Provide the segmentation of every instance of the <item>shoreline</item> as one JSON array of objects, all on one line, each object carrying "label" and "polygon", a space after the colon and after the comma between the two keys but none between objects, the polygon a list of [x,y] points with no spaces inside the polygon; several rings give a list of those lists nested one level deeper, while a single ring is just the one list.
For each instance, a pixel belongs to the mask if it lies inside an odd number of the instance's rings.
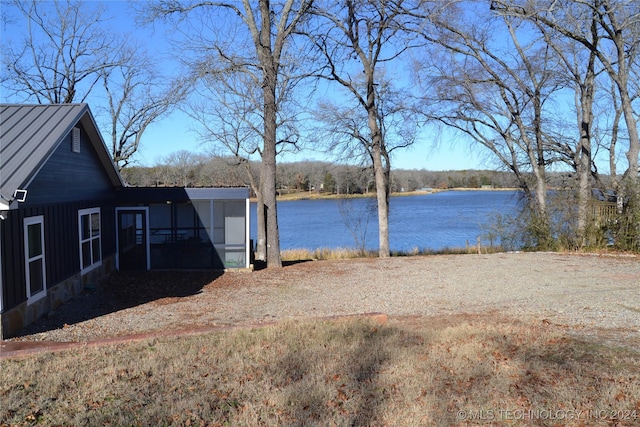
[{"label": "shoreline", "polygon": [[[365,194],[339,194],[303,191],[276,196],[277,202],[284,201],[317,200],[345,199],[358,198],[372,198],[376,196],[376,192],[372,192]],[[452,191],[484,191],[488,192],[497,191],[519,191],[519,188],[478,188],[456,187],[455,188],[441,189],[418,190],[403,192],[392,192],[389,197],[403,197],[424,195]],[[256,202],[256,197],[251,197],[250,202]]]}]

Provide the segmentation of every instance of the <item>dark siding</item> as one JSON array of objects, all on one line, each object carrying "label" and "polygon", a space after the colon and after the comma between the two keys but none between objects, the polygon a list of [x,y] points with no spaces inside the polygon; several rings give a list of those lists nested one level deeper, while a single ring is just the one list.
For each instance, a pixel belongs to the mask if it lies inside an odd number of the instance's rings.
[{"label": "dark siding", "polygon": [[24,207],[20,209],[6,212],[6,218],[3,222],[2,247],[4,310],[9,310],[26,300],[26,284],[24,258],[24,218],[32,216],[43,215],[44,219],[46,272],[48,288],[80,272],[78,222],[78,213],[79,209],[101,207],[101,215],[102,253],[103,259],[115,254],[115,231],[114,206],[110,201],[104,202],[89,202],[82,202],[48,205],[37,207]]},{"label": "dark siding", "polygon": [[109,203],[103,205],[101,211],[102,231],[101,229],[102,237],[102,247],[103,259],[107,256],[114,255],[116,252],[116,232],[115,227],[116,223],[115,214],[115,205]]},{"label": "dark siding", "polygon": [[2,258],[4,274],[3,287],[3,291],[5,295],[3,307],[6,311],[13,307],[18,303],[26,299],[24,269],[24,248],[22,224],[22,219],[24,216],[17,211],[13,210],[6,213],[6,218],[4,222],[3,245],[3,258]]},{"label": "dark siding", "polygon": [[[2,283],[6,283],[5,264],[6,266],[5,260],[7,252],[4,245],[5,239],[1,237],[4,236],[8,231],[5,227],[5,220],[0,220],[0,289],[2,289]],[[7,303],[4,290],[0,291],[0,312],[2,307],[8,304]]]},{"label": "dark siding", "polygon": [[78,252],[78,243],[77,204],[73,210],[71,205],[49,205],[44,208],[45,222],[45,243],[46,251],[47,279],[49,284],[56,283],[67,278],[80,270]]},{"label": "dark siding", "polygon": [[24,251],[20,244],[16,244],[16,239],[20,237],[21,233],[17,226],[15,226],[17,215],[16,211],[4,212],[5,219],[0,226],[3,226],[2,235],[2,239],[0,243],[2,246],[2,267],[3,279],[2,283],[3,289],[3,305],[4,309],[8,309],[10,304],[13,300],[16,293],[14,286],[17,282],[20,282],[20,278],[15,275],[19,273],[18,265],[23,256]]},{"label": "dark siding", "polygon": [[71,134],[67,135],[27,188],[28,193],[25,205],[41,205],[69,201],[86,200],[109,199],[113,197],[114,188],[107,174],[87,136],[85,131],[79,123],[78,125],[81,129],[81,146],[80,153],[73,152],[71,148]]}]

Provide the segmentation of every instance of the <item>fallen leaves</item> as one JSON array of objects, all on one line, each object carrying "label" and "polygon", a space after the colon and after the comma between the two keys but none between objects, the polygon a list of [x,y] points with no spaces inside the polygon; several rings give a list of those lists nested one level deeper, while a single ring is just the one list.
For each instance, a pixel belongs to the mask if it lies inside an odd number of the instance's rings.
[{"label": "fallen leaves", "polygon": [[[434,323],[427,318],[411,320],[410,327],[395,319],[384,325],[363,319],[335,322],[293,322],[249,330],[221,331],[205,335],[142,342],[63,353],[41,358],[35,364],[0,362],[0,399],[10,409],[0,414],[0,424],[34,423],[43,418],[51,424],[71,425],[86,419],[99,424],[117,415],[123,424],[212,425],[301,424],[346,425],[418,425],[426,420],[454,425],[458,411],[486,411],[575,410],[586,408],[613,408],[640,410],[637,381],[640,375],[639,354],[574,340],[555,326],[532,325],[477,316],[472,323],[456,317]],[[54,370],[58,387],[49,392]]]}]

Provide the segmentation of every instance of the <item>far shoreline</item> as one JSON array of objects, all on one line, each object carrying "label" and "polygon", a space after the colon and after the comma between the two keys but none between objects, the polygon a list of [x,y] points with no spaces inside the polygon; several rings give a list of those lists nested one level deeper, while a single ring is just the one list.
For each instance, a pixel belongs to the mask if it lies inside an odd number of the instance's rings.
[{"label": "far shoreline", "polygon": [[[360,194],[341,194],[327,193],[315,191],[299,191],[286,194],[276,195],[276,201],[290,201],[313,200],[349,199],[362,198],[371,198],[376,196],[375,192],[364,193]],[[518,191],[518,188],[492,188],[487,187],[479,188],[457,187],[453,188],[442,189],[434,188],[426,190],[418,190],[402,192],[395,192],[391,193],[390,197],[399,197],[416,196],[453,191],[484,191],[488,192],[501,191]],[[253,197],[249,200],[256,203],[257,198]]]}]

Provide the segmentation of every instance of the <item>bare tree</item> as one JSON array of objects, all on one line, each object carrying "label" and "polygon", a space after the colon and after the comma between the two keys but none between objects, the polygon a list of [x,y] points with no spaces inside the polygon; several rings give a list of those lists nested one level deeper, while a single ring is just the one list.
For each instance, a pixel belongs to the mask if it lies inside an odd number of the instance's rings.
[{"label": "bare tree", "polygon": [[[161,88],[162,83],[153,69],[154,63],[138,49],[130,48],[132,42],[110,30],[102,7],[93,7],[91,2],[75,1],[43,2],[35,0],[27,2],[16,0],[12,2],[13,10],[18,11],[27,22],[27,33],[23,43],[9,44],[4,53],[8,69],[3,83],[11,96],[27,101],[35,101],[39,103],[70,103],[91,101],[94,111],[107,111],[109,144],[113,160],[120,170],[129,164],[132,157],[138,149],[144,132],[151,123],[171,109],[184,93],[176,88],[168,90]],[[101,100],[97,94],[103,88],[106,94],[106,105],[100,104]]]},{"label": "bare tree", "polygon": [[596,90],[596,78],[599,71],[596,67],[596,57],[595,52],[598,48],[601,39],[597,25],[597,16],[592,10],[573,7],[569,4],[559,12],[563,15],[562,19],[567,27],[571,27],[576,33],[581,32],[595,49],[584,50],[573,40],[565,38],[558,38],[556,32],[543,25],[536,26],[543,35],[545,43],[555,51],[561,70],[561,75],[566,77],[566,86],[574,89],[575,110],[577,121],[577,132],[578,138],[570,138],[577,143],[558,144],[556,148],[560,157],[565,159],[577,171],[578,181],[577,231],[578,243],[583,248],[587,243],[586,227],[587,228],[590,201],[592,197],[592,187],[591,178],[595,171],[593,151],[594,115],[594,102]]},{"label": "bare tree", "polygon": [[[199,186],[215,187],[236,186],[247,186],[248,179],[245,168],[239,166],[235,157],[228,156],[207,156],[199,170],[199,176],[197,176],[197,182]],[[256,176],[260,175],[254,172],[252,175]]]},{"label": "bare tree", "polygon": [[337,201],[339,213],[347,230],[354,240],[358,253],[363,256],[367,254],[366,239],[369,221],[376,214],[376,206],[372,199],[367,198],[366,200],[345,198]]},{"label": "bare tree", "polygon": [[[316,7],[313,12],[317,19],[318,27],[308,35],[315,45],[323,67],[317,76],[338,83],[355,102],[328,120],[334,123],[333,129],[337,131],[335,119],[343,118],[339,122],[344,125],[346,139],[358,142],[364,149],[373,167],[377,199],[379,244],[379,257],[390,257],[388,226],[391,165],[390,160],[390,146],[386,138],[392,123],[385,122],[385,118],[393,116],[389,111],[385,111],[383,99],[391,103],[389,79],[384,78],[384,66],[397,59],[414,45],[411,30],[420,25],[411,12],[419,9],[421,2],[350,0],[332,7]],[[413,136],[407,138],[397,145],[407,145],[412,142]]]},{"label": "bare tree", "polygon": [[248,0],[237,2],[228,1],[184,2],[174,0],[167,0],[151,5],[151,12],[154,17],[177,15],[183,23],[187,23],[187,16],[192,15],[201,25],[196,33],[187,34],[187,42],[196,44],[184,48],[203,47],[192,67],[197,77],[211,73],[225,75],[243,73],[257,77],[253,84],[253,88],[260,88],[261,105],[259,110],[262,116],[262,138],[261,155],[262,165],[259,186],[264,205],[267,267],[282,267],[276,201],[276,169],[278,110],[277,94],[283,65],[287,62],[288,45],[296,28],[304,18],[313,0],[287,0],[277,5],[271,5],[268,0],[259,0],[255,6]]},{"label": "bare tree", "polygon": [[[264,138],[262,89],[259,84],[260,76],[257,69],[245,69],[239,73],[208,73],[198,78],[195,88],[198,94],[198,98],[188,102],[186,112],[200,124],[196,130],[203,142],[213,146],[222,146],[234,156],[236,164],[245,170],[252,189],[257,198],[257,212],[264,213],[264,201],[258,176],[254,175],[250,160],[257,155],[262,156],[262,142]],[[299,137],[296,125],[297,120],[290,107],[292,91],[296,87],[295,83],[300,77],[291,74],[288,66],[282,65],[276,100],[278,107],[276,129],[277,136],[276,145],[276,155],[288,150],[296,150]],[[265,215],[258,215],[257,221],[258,237],[255,259],[266,261],[266,238]]]},{"label": "bare tree", "polygon": [[626,154],[629,165],[626,174],[632,182],[637,182],[640,171],[638,167],[640,148],[636,114],[633,107],[633,81],[629,79],[634,73],[633,68],[637,67],[638,53],[640,46],[639,30],[640,24],[640,4],[634,0],[571,0],[570,4],[590,11],[584,15],[588,20],[583,25],[591,28],[591,20],[595,18],[597,26],[593,31],[601,31],[600,43],[594,44],[594,40],[581,30],[569,25],[558,7],[558,2],[545,0],[526,1],[516,0],[493,0],[491,8],[502,13],[535,21],[540,26],[545,26],[562,36],[581,44],[595,56],[616,86],[629,138],[629,147]]},{"label": "bare tree", "polygon": [[27,35],[23,42],[3,44],[3,61],[7,66],[7,75],[3,79],[3,83],[9,94],[25,101],[34,100],[38,103],[61,103],[84,102],[105,72],[126,63],[130,58],[122,53],[123,41],[105,28],[104,10],[99,7],[90,7],[88,2],[70,0],[52,3],[35,0],[28,1],[14,0],[11,5],[27,20]]},{"label": "bare tree", "polygon": [[142,137],[148,126],[160,117],[169,113],[185,95],[184,87],[176,85],[172,87],[164,83],[156,71],[158,68],[154,61],[146,55],[139,49],[135,49],[129,56],[130,60],[119,66],[105,71],[102,76],[102,80],[107,99],[109,123],[109,145],[114,162],[120,170],[130,164],[132,157],[138,150]]},{"label": "bare tree", "polygon": [[[518,0],[494,0],[491,4],[491,8],[505,15],[519,17],[533,22],[540,28],[545,28],[554,33],[554,37],[568,39],[583,47],[591,57],[595,57],[615,86],[617,91],[619,106],[625,121],[628,138],[628,149],[626,154],[628,167],[623,176],[621,185],[617,185],[618,206],[622,207],[624,199],[629,207],[625,221],[629,226],[622,240],[635,242],[631,245],[637,247],[640,241],[640,208],[639,162],[640,146],[636,113],[633,107],[634,97],[637,86],[632,77],[637,71],[638,50],[640,46],[640,4],[633,0],[572,0],[568,2],[560,2],[545,0],[522,1]],[[618,122],[614,121],[616,135],[612,137],[612,153],[616,143]],[[577,13],[577,26],[575,16],[567,16],[567,9],[573,14]],[[586,197],[586,190],[581,188],[582,198]],[[581,140],[586,141],[585,135],[581,135]],[[579,216],[584,217],[585,213],[580,211]],[[580,207],[584,210],[584,201]],[[590,61],[588,67],[592,66]]]},{"label": "bare tree", "polygon": [[179,150],[164,157],[159,164],[163,170],[163,185],[168,186],[174,186],[187,187],[194,186],[196,177],[198,176],[198,171],[202,166],[204,162],[203,157],[186,150]]},{"label": "bare tree", "polygon": [[[474,10],[473,15],[457,14],[455,5],[432,17],[433,30],[423,34],[432,45],[429,55],[436,59],[429,62],[420,76],[429,86],[425,103],[425,112],[428,118],[438,121],[467,135],[490,150],[504,166],[515,174],[528,199],[532,201],[532,213],[537,222],[540,245],[546,245],[550,238],[547,207],[547,168],[552,159],[548,158],[549,148],[554,142],[549,128],[550,122],[547,104],[561,85],[556,76],[554,52],[538,39],[521,37],[519,20],[491,16],[488,10]],[[502,37],[501,45],[495,42],[495,35],[500,30]],[[445,51],[438,53],[436,46],[444,47]]]},{"label": "bare tree", "polygon": [[[263,119],[260,113],[261,107],[260,96],[255,93],[260,90],[256,85],[252,75],[228,75],[221,79],[213,77],[207,79],[202,86],[207,96],[198,97],[205,100],[189,102],[188,114],[196,120],[200,125],[198,132],[202,140],[210,144],[221,144],[231,152],[237,165],[243,167],[247,175],[252,190],[257,198],[257,222],[258,242],[255,253],[255,259],[263,261],[267,260],[266,247],[266,220],[263,194],[260,183],[259,176],[254,175],[250,161],[252,155],[261,154],[261,144],[263,137],[261,126]],[[211,100],[218,107],[213,109]],[[243,82],[249,77],[248,85]]]}]

